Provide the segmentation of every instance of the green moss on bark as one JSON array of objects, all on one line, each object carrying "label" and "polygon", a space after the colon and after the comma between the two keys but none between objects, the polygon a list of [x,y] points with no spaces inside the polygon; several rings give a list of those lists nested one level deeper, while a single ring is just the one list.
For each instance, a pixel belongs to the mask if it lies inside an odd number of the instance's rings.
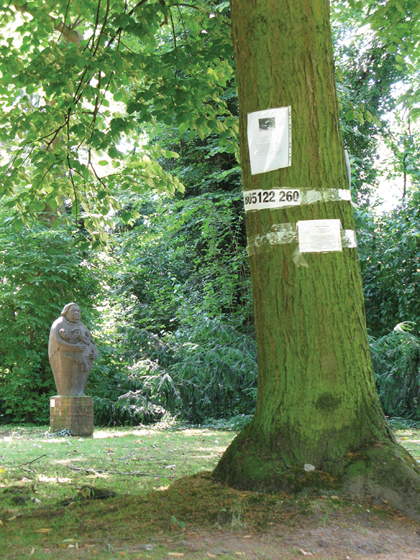
[{"label": "green moss on bark", "polygon": [[213,477],[218,481],[238,489],[265,493],[276,492],[284,492],[288,494],[316,494],[334,493],[350,498],[368,498],[389,503],[415,518],[420,519],[420,470],[418,465],[405,449],[396,443],[365,445],[359,450],[347,453],[338,460],[331,462],[329,471],[318,469],[307,472],[304,464],[287,467],[281,454],[266,454],[262,446],[252,445],[251,441],[241,433],[234,441],[229,449],[229,461],[221,461],[213,473]]}]

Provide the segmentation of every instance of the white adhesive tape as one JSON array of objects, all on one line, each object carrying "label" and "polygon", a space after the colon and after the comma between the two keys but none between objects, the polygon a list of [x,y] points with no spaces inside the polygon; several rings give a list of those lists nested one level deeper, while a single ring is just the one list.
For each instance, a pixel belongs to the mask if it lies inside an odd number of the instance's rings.
[{"label": "white adhesive tape", "polygon": [[[248,254],[250,257],[263,252],[269,251],[273,245],[283,244],[287,244],[295,242],[299,242],[297,223],[286,223],[284,224],[275,224],[271,226],[271,231],[266,234],[261,234],[248,238]],[[341,246],[349,249],[357,247],[356,235],[354,230],[348,230],[340,229],[339,231]],[[295,254],[294,260],[297,264],[296,258],[303,252],[328,252],[331,250],[341,250],[338,246],[338,242],[335,238],[334,244],[330,244],[330,246],[334,245],[334,248],[328,249],[328,244],[322,246],[322,248],[316,248],[316,250],[307,250],[301,251],[299,246]],[[318,222],[335,222],[335,220],[318,220]],[[305,224],[305,221],[300,221],[300,224]]]},{"label": "white adhesive tape", "polygon": [[342,243],[344,247],[351,248],[357,248],[356,232],[353,230],[341,230]]},{"label": "white adhesive tape", "polygon": [[320,190],[306,189],[275,188],[270,190],[257,189],[243,192],[245,211],[250,211],[266,209],[282,208],[296,206],[304,204],[313,204],[318,202],[351,201],[351,191],[347,189],[324,189]]},{"label": "white adhesive tape", "polygon": [[257,235],[248,239],[248,255],[252,256],[258,253],[263,252],[271,246],[271,245],[284,244],[290,243],[296,240],[297,242],[297,234],[296,225],[291,223],[284,224],[275,224],[271,227],[271,231],[267,234]]}]

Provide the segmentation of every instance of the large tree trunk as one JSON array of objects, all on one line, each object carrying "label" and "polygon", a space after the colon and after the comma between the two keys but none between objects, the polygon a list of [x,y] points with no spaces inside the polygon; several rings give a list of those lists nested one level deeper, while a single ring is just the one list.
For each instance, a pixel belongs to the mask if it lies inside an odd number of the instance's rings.
[{"label": "large tree trunk", "polygon": [[[358,495],[366,493],[386,499],[413,515],[420,516],[419,470],[415,462],[395,441],[385,421],[376,392],[366,330],[362,287],[357,249],[345,247],[340,251],[296,255],[297,243],[274,243],[254,244],[255,236],[265,236],[276,229],[276,224],[295,224],[302,220],[339,219],[343,229],[355,230],[351,204],[347,199],[283,208],[248,211],[246,218],[255,313],[259,373],[257,407],[252,423],[233,441],[214,472],[215,478],[237,487],[262,491],[282,490],[295,492],[305,487],[332,484]],[[328,0],[231,0],[233,35],[237,65],[240,118],[240,136],[244,190],[284,188],[323,190],[328,189],[349,189],[337,107]],[[247,137],[247,113],[287,105],[292,109],[292,166],[251,176]],[[394,491],[403,482],[405,491]]]}]

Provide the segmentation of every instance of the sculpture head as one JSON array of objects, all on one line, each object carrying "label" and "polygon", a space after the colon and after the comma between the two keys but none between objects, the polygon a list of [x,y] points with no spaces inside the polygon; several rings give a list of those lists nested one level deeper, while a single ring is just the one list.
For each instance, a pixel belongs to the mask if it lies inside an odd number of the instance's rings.
[{"label": "sculpture head", "polygon": [[72,303],[67,304],[63,309],[61,313],[61,316],[65,316],[67,320],[73,323],[77,323],[80,319],[81,318],[81,314],[80,309],[78,305],[72,302]]}]

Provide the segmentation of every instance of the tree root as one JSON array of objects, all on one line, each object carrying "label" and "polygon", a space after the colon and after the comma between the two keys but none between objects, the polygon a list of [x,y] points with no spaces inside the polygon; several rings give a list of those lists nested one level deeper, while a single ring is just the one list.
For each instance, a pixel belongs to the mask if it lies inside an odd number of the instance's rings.
[{"label": "tree root", "polygon": [[381,500],[397,508],[410,517],[420,520],[420,467],[404,448],[397,444],[381,445],[377,444],[362,451],[356,461],[347,466],[342,477],[342,492],[353,498],[360,497],[367,497],[377,500]]},{"label": "tree root", "polygon": [[355,452],[349,453],[315,469],[312,465],[295,464],[291,466],[285,466],[285,460],[279,455],[265,454],[250,445],[247,449],[246,442],[240,440],[235,444],[231,445],[213,473],[213,478],[234,488],[266,493],[275,492],[284,492],[290,495],[332,493],[353,499],[369,498],[397,508],[410,517],[420,520],[420,469],[418,464],[403,447],[396,443],[390,442],[367,445]]}]

